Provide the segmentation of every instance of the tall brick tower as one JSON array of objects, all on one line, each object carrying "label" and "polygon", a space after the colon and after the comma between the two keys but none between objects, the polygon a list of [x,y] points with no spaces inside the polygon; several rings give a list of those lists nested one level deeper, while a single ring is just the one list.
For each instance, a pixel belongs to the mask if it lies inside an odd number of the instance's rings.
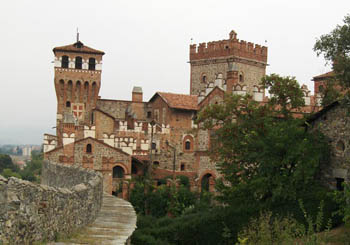
[{"label": "tall brick tower", "polygon": [[57,127],[58,146],[62,145],[62,137],[69,137],[73,134],[76,139],[82,138],[84,135],[75,135],[84,130],[78,130],[86,125],[92,125],[94,121],[92,111],[96,106],[101,83],[102,61],[103,52],[86,46],[77,38],[77,42],[73,44],[54,48],[53,50],[55,57],[55,68],[54,81],[57,99]]},{"label": "tall brick tower", "polygon": [[232,84],[226,84],[227,80],[227,72],[235,71],[237,74],[237,81],[234,81],[240,84],[240,87],[244,87],[248,93],[252,93],[253,91],[258,89],[261,79],[266,74],[267,58],[267,47],[237,39],[237,34],[235,31],[231,31],[228,40],[214,41],[206,43],[200,43],[197,48],[196,44],[190,45],[191,84],[190,91],[191,95],[200,95],[209,85],[209,83],[215,84],[215,80],[223,78],[225,84],[223,87],[227,90],[233,89]]}]

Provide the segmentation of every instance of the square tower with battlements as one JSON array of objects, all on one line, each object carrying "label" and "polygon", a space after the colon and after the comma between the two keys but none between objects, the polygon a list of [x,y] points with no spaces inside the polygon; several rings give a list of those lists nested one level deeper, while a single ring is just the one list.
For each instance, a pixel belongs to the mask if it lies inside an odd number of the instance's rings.
[{"label": "square tower with battlements", "polygon": [[[227,92],[233,92],[237,88],[243,92],[253,94],[253,92],[260,89],[261,78],[265,75],[267,63],[267,47],[237,39],[237,34],[235,31],[231,31],[229,35],[229,39],[204,43],[190,45],[190,61],[189,61],[191,69],[190,86],[190,95],[206,96],[205,92],[208,87],[218,86]],[[228,72],[234,72],[236,75],[234,80],[227,82],[227,76]]]}]

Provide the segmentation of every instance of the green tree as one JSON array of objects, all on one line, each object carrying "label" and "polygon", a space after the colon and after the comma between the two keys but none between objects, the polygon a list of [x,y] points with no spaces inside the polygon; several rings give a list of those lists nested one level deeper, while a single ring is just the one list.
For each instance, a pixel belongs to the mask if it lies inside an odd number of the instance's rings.
[{"label": "green tree", "polygon": [[249,96],[226,95],[222,104],[209,106],[199,113],[198,122],[204,129],[215,130],[216,138],[215,147],[211,149],[212,157],[218,164],[219,169],[223,174],[225,181],[218,181],[217,188],[220,192],[219,199],[225,203],[235,205],[251,205],[256,208],[257,204],[268,205],[290,200],[296,200],[298,196],[315,183],[315,177],[319,169],[320,162],[328,156],[328,145],[322,134],[315,132],[307,132],[303,126],[303,119],[296,119],[291,116],[291,110],[297,109],[303,105],[302,98],[303,94],[294,78],[282,78],[276,75],[272,75],[264,78],[264,85],[275,95],[274,100],[264,105],[260,105]]},{"label": "green tree", "polygon": [[15,164],[14,165],[10,156],[5,154],[0,154],[0,173],[5,169],[9,169],[13,171],[14,172],[18,172],[18,168]]},{"label": "green tree", "polygon": [[319,38],[317,40],[314,46],[314,50],[318,56],[323,55],[327,63],[332,63],[332,67],[335,73],[334,80],[329,81],[335,83],[336,80],[342,87],[346,89],[350,88],[350,15],[346,15],[344,19],[344,25],[337,25],[335,29],[328,34],[323,35]]},{"label": "green tree", "polygon": [[13,170],[11,169],[7,169],[9,168],[5,169],[1,172],[1,176],[2,175],[6,178],[12,177],[21,178],[21,175],[19,173],[11,171]]},{"label": "green tree", "polygon": [[303,107],[305,103],[303,96],[303,92],[300,87],[300,86],[295,77],[282,77],[276,74],[271,74],[263,77],[262,82],[263,87],[269,91],[270,95],[272,95],[268,103],[272,108],[276,109],[281,112],[284,117],[291,117],[291,111],[298,108]]}]

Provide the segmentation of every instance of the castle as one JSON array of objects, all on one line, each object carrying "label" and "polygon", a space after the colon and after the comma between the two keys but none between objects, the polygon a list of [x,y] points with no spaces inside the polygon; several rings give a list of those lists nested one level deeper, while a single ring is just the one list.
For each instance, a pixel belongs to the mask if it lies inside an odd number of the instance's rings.
[{"label": "castle", "polygon": [[[160,184],[160,180],[169,176],[182,175],[189,177],[191,189],[201,191],[203,188],[213,192],[214,179],[220,177],[214,162],[210,160],[208,153],[211,142],[211,133],[198,128],[194,121],[196,114],[205,106],[221,102],[225,93],[242,94],[250,93],[256,101],[263,103],[267,101],[264,89],[260,87],[260,80],[266,73],[268,47],[237,39],[237,32],[231,31],[228,39],[219,41],[190,45],[190,94],[180,94],[156,92],[149,101],[143,101],[142,87],[134,87],[130,101],[101,99],[99,95],[101,84],[102,60],[104,52],[88,47],[78,40],[75,44],[53,48],[55,63],[55,72],[54,79],[57,101],[57,116],[56,135],[44,134],[44,157],[49,161],[72,165],[77,165],[102,172],[104,191],[111,193],[121,193],[126,198],[132,176],[141,175],[147,168],[152,168],[152,178]],[[320,102],[317,96],[312,96],[306,86],[302,86],[306,106],[304,112],[310,112],[313,106]]]}]

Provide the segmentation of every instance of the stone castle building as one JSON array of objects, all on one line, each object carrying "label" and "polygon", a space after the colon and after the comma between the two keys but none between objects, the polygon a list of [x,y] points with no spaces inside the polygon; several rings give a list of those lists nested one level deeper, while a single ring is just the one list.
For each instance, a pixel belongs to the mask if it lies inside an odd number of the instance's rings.
[{"label": "stone castle building", "polygon": [[[210,146],[210,132],[198,129],[194,122],[195,114],[207,105],[221,102],[225,93],[242,94],[250,93],[256,101],[263,102],[267,100],[264,91],[260,86],[260,80],[266,74],[267,58],[267,47],[236,39],[237,35],[233,30],[226,40],[190,45],[190,94],[180,94],[157,92],[147,101],[143,100],[142,88],[134,86],[130,101],[100,99],[99,94],[101,83],[102,61],[104,52],[89,47],[78,41],[71,45],[54,48],[55,62],[55,75],[54,79],[57,101],[57,116],[56,135],[44,134],[44,157],[50,161],[73,165],[74,164],[99,171],[103,174],[104,188],[107,193],[120,192],[125,194],[128,187],[128,181],[133,176],[142,174],[146,167],[152,168],[153,177],[156,181],[172,175],[183,175],[189,177],[192,189],[197,190],[205,189],[213,190],[213,180],[219,176],[215,163],[210,161],[208,154]],[[304,88],[306,105],[311,106],[315,100],[306,86]]]}]

